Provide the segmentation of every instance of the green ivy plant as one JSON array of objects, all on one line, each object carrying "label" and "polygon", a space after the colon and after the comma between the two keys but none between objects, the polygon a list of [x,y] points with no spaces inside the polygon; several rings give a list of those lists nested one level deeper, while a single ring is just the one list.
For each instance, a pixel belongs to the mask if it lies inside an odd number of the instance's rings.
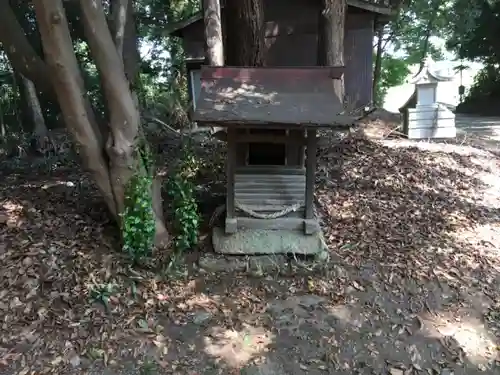
[{"label": "green ivy plant", "polygon": [[155,220],[153,206],[152,188],[154,177],[154,164],[152,156],[148,146],[145,140],[141,139],[137,146],[136,151],[139,157],[140,165],[129,181],[126,187],[125,198],[125,208],[122,217],[121,227],[123,244],[123,250],[128,253],[131,259],[136,263],[151,256],[155,237]]},{"label": "green ivy plant", "polygon": [[103,284],[95,285],[90,291],[90,296],[93,301],[101,303],[109,313],[109,301],[111,297],[115,291],[115,285],[110,283]]},{"label": "green ivy plant", "polygon": [[195,198],[195,186],[193,180],[197,170],[197,165],[196,160],[188,143],[182,145],[181,159],[173,172],[168,179],[167,188],[170,196],[173,213],[173,223],[174,245],[176,251],[181,252],[188,250],[197,244],[200,219],[197,202]]}]

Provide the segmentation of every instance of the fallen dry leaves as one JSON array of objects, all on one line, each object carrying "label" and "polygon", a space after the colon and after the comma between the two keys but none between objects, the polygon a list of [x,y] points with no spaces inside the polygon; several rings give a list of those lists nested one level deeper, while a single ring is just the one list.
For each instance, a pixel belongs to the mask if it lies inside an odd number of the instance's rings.
[{"label": "fallen dry leaves", "polygon": [[[500,264],[496,254],[500,246],[499,207],[482,176],[500,174],[499,161],[489,154],[463,155],[456,153],[424,151],[415,147],[392,147],[360,137],[333,135],[323,140],[319,155],[317,199],[324,224],[326,239],[332,250],[333,261],[324,273],[305,276],[301,273],[284,277],[251,278],[247,275],[212,275],[203,270],[188,271],[183,265],[166,272],[166,265],[132,269],[117,248],[117,234],[110,225],[94,187],[75,165],[70,165],[50,171],[45,167],[13,167],[2,174],[0,198],[0,365],[20,374],[45,373],[64,374],[91,368],[97,363],[111,367],[122,365],[127,361],[138,364],[153,350],[155,362],[164,373],[205,372],[208,363],[196,340],[202,326],[212,346],[219,336],[229,337],[227,332],[249,332],[248,324],[266,326],[278,336],[282,329],[291,330],[290,321],[270,320],[264,313],[272,301],[304,294],[316,294],[330,304],[337,323],[348,317],[352,336],[331,336],[347,328],[323,326],[325,320],[302,316],[293,327],[302,340],[297,346],[317,345],[318,359],[304,358],[284,351],[280,354],[291,363],[297,360],[296,373],[324,373],[336,366],[346,372],[359,367],[360,357],[342,352],[347,342],[368,347],[365,362],[384,357],[384,345],[374,344],[378,339],[397,346],[392,337],[415,336],[426,327],[419,319],[424,310],[433,315],[463,307],[472,290],[478,290],[492,301],[485,312],[491,330],[498,328]],[[433,368],[425,361],[433,361],[432,352],[420,353],[415,345],[408,345],[406,366],[387,364],[377,373],[405,374]],[[355,343],[360,330],[366,323],[374,328],[369,339]],[[254,340],[250,333],[236,335],[242,347]],[[305,322],[319,328],[308,334],[299,330]],[[363,303],[377,313],[376,319],[360,309]],[[214,353],[224,352],[230,345],[210,349]],[[209,330],[215,323],[224,333]],[[447,294],[460,297],[451,304]],[[321,347],[325,334],[330,344]],[[488,234],[485,240],[476,233]]]}]

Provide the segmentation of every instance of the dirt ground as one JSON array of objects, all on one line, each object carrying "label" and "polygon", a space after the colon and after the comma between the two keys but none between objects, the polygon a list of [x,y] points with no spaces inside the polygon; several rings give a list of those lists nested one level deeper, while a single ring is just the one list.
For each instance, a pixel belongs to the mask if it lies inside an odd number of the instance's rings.
[{"label": "dirt ground", "polygon": [[354,135],[325,134],[320,144],[316,200],[331,253],[328,262],[279,258],[222,258],[209,253],[208,237],[200,248],[178,262],[166,263],[160,253],[152,267],[132,268],[117,247],[117,235],[108,221],[98,194],[76,165],[48,160],[2,161],[0,176],[0,374],[82,374],[105,375],[132,374],[252,374],[259,375],[340,374],[430,374],[449,375],[500,374],[500,178],[500,158],[489,150],[469,142],[443,143],[413,142],[395,139],[371,140]]}]

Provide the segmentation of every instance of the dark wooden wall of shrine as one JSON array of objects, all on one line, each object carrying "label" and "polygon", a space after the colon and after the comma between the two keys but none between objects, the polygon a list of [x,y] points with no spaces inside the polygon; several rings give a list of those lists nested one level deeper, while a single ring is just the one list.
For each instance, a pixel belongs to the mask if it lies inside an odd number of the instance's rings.
[{"label": "dark wooden wall of shrine", "polygon": [[[312,66],[317,65],[317,37],[319,13],[319,2],[307,0],[265,0],[266,36],[266,66]],[[372,78],[374,19],[374,14],[354,7],[349,7],[346,22],[346,29],[344,43],[344,52],[346,71],[344,78],[347,99],[353,106],[358,107],[369,104],[372,99]],[[183,37],[184,47],[187,59],[204,59],[204,39],[203,20],[195,22],[181,30],[179,34]]]}]

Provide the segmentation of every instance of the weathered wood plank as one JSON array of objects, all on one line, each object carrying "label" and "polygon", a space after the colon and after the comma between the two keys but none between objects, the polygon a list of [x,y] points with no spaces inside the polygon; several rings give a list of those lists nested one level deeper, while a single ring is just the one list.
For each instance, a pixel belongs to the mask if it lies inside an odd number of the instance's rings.
[{"label": "weathered wood plank", "polygon": [[238,175],[255,174],[259,174],[263,175],[262,178],[273,177],[277,176],[278,177],[290,175],[300,175],[305,176],[305,168],[300,166],[262,166],[252,165],[250,166],[238,167],[235,172]]},{"label": "weathered wood plank", "polygon": [[201,78],[208,80],[231,79],[235,82],[242,83],[256,83],[265,84],[278,81],[285,79],[289,85],[302,84],[307,85],[313,82],[322,82],[326,77],[334,79],[340,79],[343,75],[345,68],[344,66],[333,66],[329,67],[319,66],[297,67],[286,66],[282,67],[272,67],[268,66],[258,67],[242,67],[226,66],[222,68],[218,67],[203,67]]},{"label": "weathered wood plank", "polygon": [[235,221],[233,220],[235,216],[235,209],[234,205],[235,201],[235,192],[234,188],[235,180],[235,165],[237,161],[236,142],[234,142],[235,130],[228,129],[228,146],[226,162],[227,195],[226,198],[226,222],[225,229],[226,233],[233,233],[237,231],[237,226]]},{"label": "weathered wood plank", "polygon": [[[307,133],[307,148],[306,171],[306,178],[305,201],[305,217],[308,221],[314,219],[314,194],[315,182],[316,160],[317,143],[316,130],[309,130]],[[307,234],[311,234],[309,230],[313,230],[309,226],[305,226],[304,229]]]},{"label": "weathered wood plank", "polygon": [[[274,214],[279,211],[284,210],[290,206],[266,206],[266,208],[274,207],[275,209],[262,210],[263,206],[244,205],[253,211],[263,215],[270,215]],[[304,209],[299,209],[296,211],[288,212],[285,216],[279,217],[282,219],[294,218],[299,219],[304,219],[305,212]],[[236,216],[237,214],[237,219],[243,217],[255,218],[251,215],[250,215],[243,211],[238,210]],[[261,220],[270,220],[268,219],[258,219]]]},{"label": "weathered wood plank", "polygon": [[287,157],[287,166],[304,167],[304,148],[306,141],[305,132],[300,130],[288,130],[289,136],[295,139],[300,139],[301,143],[288,144],[286,150],[287,154],[286,159]]},{"label": "weathered wood plank", "polygon": [[258,183],[265,184],[277,184],[286,185],[291,184],[295,185],[304,184],[306,180],[304,176],[296,176],[296,178],[293,176],[282,176],[262,177],[262,175],[253,174],[243,175],[239,174],[235,176],[235,182],[240,183],[250,183],[255,182],[257,185]]},{"label": "weathered wood plank", "polygon": [[256,181],[242,181],[238,179],[235,179],[235,188],[239,191],[243,191],[247,190],[251,192],[262,191],[273,191],[277,190],[290,191],[297,191],[304,192],[305,186],[305,180],[299,180],[298,181],[292,180],[278,180]]},{"label": "weathered wood plank", "polygon": [[[284,185],[292,187],[299,187],[305,185],[305,177],[301,178],[282,178],[260,179],[238,178],[239,176],[238,174],[235,178],[235,184],[243,188],[250,187],[248,188],[256,189],[269,187],[270,188],[280,187]],[[246,176],[252,176],[251,174]]]},{"label": "weathered wood plank", "polygon": [[300,192],[292,194],[268,193],[258,193],[260,192],[252,193],[241,193],[236,190],[235,195],[236,200],[241,201],[250,201],[256,204],[265,204],[264,202],[275,200],[282,200],[286,201],[288,205],[294,204],[305,201],[305,196],[304,192]]},{"label": "weathered wood plank", "polygon": [[263,186],[259,188],[254,186],[255,187],[249,187],[247,186],[241,187],[241,185],[235,185],[235,195],[242,194],[247,194],[270,195],[280,195],[291,196],[300,195],[305,197],[305,184],[301,186],[283,186],[269,187]]},{"label": "weathered wood plank", "polygon": [[[266,199],[261,202],[259,202],[259,205],[269,205],[269,207],[278,206],[286,207],[297,202],[293,202],[293,203],[289,200],[285,199],[281,199],[277,198],[279,199]],[[244,200],[237,200],[241,203],[246,205],[250,205],[255,204],[255,201],[251,199],[247,200],[243,199]]]},{"label": "weathered wood plank", "polygon": [[[255,204],[251,201],[237,201],[240,203],[251,209],[253,211],[261,213],[272,213],[286,209],[291,205],[287,204],[267,204],[265,205]],[[305,209],[304,208],[300,208],[295,211],[292,211],[298,213],[302,213],[302,218],[304,218]]]},{"label": "weathered wood plank", "polygon": [[307,220],[300,218],[281,218],[264,220],[260,219],[250,218],[242,218],[240,216],[237,220],[237,225],[238,229],[258,229],[281,230],[303,230],[306,225],[312,229],[313,227],[317,233],[320,229],[320,224],[315,220]]},{"label": "weathered wood plank", "polygon": [[305,137],[301,137],[279,136],[274,136],[270,137],[269,135],[257,134],[239,134],[236,140],[237,143],[261,143],[284,144],[290,144],[305,145]]},{"label": "weathered wood plank", "polygon": [[239,174],[235,176],[235,198],[237,201],[247,205],[261,205],[274,204],[288,206],[296,204],[305,201],[305,192],[306,180],[304,174],[280,175],[265,174],[251,175]]}]

